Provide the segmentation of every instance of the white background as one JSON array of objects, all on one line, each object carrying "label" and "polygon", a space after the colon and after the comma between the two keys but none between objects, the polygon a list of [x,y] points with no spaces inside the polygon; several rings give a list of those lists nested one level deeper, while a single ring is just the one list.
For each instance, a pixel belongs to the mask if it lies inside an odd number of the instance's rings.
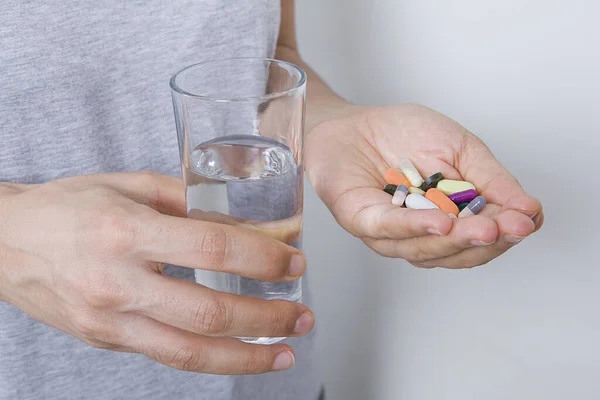
[{"label": "white background", "polygon": [[310,189],[307,195],[305,239],[318,322],[318,341],[329,400],[430,400],[600,399],[600,160],[600,1],[473,0],[297,0],[300,49],[303,56],[333,88],[354,102],[368,104],[421,103],[447,114],[480,136],[530,193],[542,199],[546,215],[545,228],[501,258],[481,268],[463,271],[419,270],[402,261],[380,258],[338,227]]}]

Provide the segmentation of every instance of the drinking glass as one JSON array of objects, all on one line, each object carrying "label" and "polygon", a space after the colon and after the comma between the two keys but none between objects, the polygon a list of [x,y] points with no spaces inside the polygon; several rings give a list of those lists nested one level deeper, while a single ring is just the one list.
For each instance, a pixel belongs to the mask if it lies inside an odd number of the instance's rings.
[{"label": "drinking glass", "polygon": [[[301,245],[303,201],[303,134],[306,78],[305,71],[290,63],[273,59],[235,58],[204,62],[189,66],[176,73],[170,81],[186,198],[187,213],[190,218],[232,225],[264,234],[300,249]],[[292,282],[266,282],[222,272],[216,272],[196,269],[195,275],[196,282],[216,290],[242,295],[259,297],[267,300],[280,299],[297,302],[302,302],[302,279]],[[273,343],[284,338],[239,338],[245,341],[255,343]],[[260,248],[244,250],[260,252]]]}]

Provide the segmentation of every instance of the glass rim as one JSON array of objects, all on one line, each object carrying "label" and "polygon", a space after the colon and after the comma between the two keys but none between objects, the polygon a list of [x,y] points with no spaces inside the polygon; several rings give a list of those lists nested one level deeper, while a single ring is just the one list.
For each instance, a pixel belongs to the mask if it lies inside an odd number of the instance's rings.
[{"label": "glass rim", "polygon": [[[234,57],[230,58],[217,59],[195,63],[185,67],[173,74],[170,80],[170,86],[172,90],[183,96],[206,101],[220,103],[224,103],[250,101],[265,101],[285,96],[301,88],[306,82],[306,72],[301,68],[295,64],[290,62],[271,58],[245,57]],[[189,92],[180,87],[176,81],[179,76],[186,71],[193,68],[232,61],[260,62],[263,63],[267,62],[290,67],[298,72],[300,77],[296,83],[282,90],[258,96],[236,97],[230,97],[232,98],[202,95]]]}]

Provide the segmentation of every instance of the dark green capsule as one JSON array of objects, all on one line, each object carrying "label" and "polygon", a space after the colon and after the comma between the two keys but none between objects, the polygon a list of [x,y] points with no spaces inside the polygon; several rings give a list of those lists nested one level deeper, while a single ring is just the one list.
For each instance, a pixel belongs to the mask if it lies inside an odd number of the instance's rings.
[{"label": "dark green capsule", "polygon": [[458,203],[458,207],[459,211],[461,211],[470,203],[468,202],[464,202],[459,204]]},{"label": "dark green capsule", "polygon": [[393,196],[397,188],[397,186],[392,184],[387,184],[383,190],[389,194]]},{"label": "dark green capsule", "polygon": [[421,186],[421,189],[426,192],[430,189],[432,188],[436,188],[438,183],[439,182],[444,179],[443,173],[439,172],[432,175],[426,179],[425,180]]}]

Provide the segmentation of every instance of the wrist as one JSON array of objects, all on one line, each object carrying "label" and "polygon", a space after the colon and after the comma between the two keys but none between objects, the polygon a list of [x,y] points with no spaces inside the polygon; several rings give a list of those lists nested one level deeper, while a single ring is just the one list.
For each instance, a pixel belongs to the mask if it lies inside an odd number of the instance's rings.
[{"label": "wrist", "polygon": [[366,107],[351,103],[339,97],[335,96],[335,98],[329,98],[325,101],[319,101],[319,99],[312,99],[308,101],[307,108],[305,126],[305,132],[308,134],[318,126],[328,121],[355,114],[365,109]]},{"label": "wrist", "polygon": [[0,243],[0,302],[8,302],[8,295],[7,291],[9,286],[8,279],[8,265],[9,267],[12,251],[12,250]]},{"label": "wrist", "polygon": [[6,225],[6,220],[3,216],[10,212],[8,203],[12,197],[16,196],[28,190],[31,185],[19,184],[4,182],[0,182],[0,302],[6,302],[10,303],[8,293],[11,286],[9,279],[11,270],[20,266],[17,265],[19,258],[17,255],[19,252],[5,243],[3,233],[8,229]]}]

